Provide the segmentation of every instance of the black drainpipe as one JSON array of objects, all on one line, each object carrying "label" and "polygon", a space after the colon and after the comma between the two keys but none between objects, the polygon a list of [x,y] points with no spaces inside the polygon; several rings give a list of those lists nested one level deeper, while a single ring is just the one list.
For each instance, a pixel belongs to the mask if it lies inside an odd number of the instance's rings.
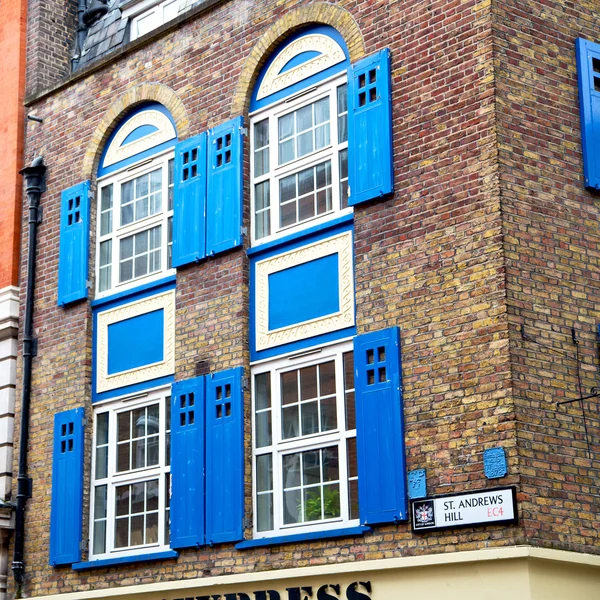
[{"label": "black drainpipe", "polygon": [[40,196],[43,191],[44,175],[47,167],[43,164],[43,157],[34,158],[31,166],[23,168],[20,172],[25,179],[26,191],[29,202],[28,257],[27,268],[26,301],[24,319],[23,350],[23,370],[19,454],[19,469],[17,479],[17,489],[15,531],[15,541],[12,568],[17,588],[16,598],[21,598],[21,587],[24,580],[24,565],[23,561],[25,510],[27,499],[31,498],[32,482],[27,475],[27,455],[28,447],[32,360],[35,355],[35,343],[33,333],[34,282],[35,278],[37,235],[37,226],[40,221]]},{"label": "black drainpipe", "polygon": [[71,71],[74,72],[78,67],[88,28],[84,22],[83,16],[87,7],[87,0],[78,0],[77,17],[77,31],[75,52],[71,60]]}]

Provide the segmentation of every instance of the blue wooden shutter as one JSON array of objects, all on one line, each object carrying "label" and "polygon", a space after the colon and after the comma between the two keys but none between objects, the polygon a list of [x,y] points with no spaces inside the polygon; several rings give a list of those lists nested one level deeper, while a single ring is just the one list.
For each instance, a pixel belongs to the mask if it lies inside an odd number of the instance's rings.
[{"label": "blue wooden shutter", "polygon": [[400,352],[400,333],[397,327],[357,336],[354,341],[357,447],[358,458],[359,508],[361,522],[367,525],[407,520],[407,502]]},{"label": "blue wooden shutter", "polygon": [[208,544],[235,541],[243,539],[244,495],[244,472],[243,413],[242,368],[236,368],[208,376],[207,385],[206,452],[206,496],[207,500],[206,515],[206,537]]},{"label": "blue wooden shutter", "polygon": [[600,45],[580,38],[576,42],[576,49],[578,76],[581,132],[585,187],[595,189],[600,189]]},{"label": "blue wooden shutter", "polygon": [[390,51],[385,49],[350,66],[348,76],[348,151],[349,185],[350,189],[349,204],[354,205],[380,197],[393,191],[393,163],[390,70]]},{"label": "blue wooden shutter", "polygon": [[173,383],[171,401],[171,511],[170,544],[172,548],[180,548],[198,546],[204,544],[205,530],[204,514],[205,510],[204,461],[205,454],[204,437],[205,388],[205,376]]},{"label": "blue wooden shutter", "polygon": [[61,214],[59,260],[58,287],[58,305],[61,306],[71,302],[86,298],[88,294],[87,280],[88,276],[89,238],[89,194],[90,184],[88,180],[61,192]]},{"label": "blue wooden shutter", "polygon": [[242,207],[243,185],[242,181],[243,167],[243,139],[242,134],[243,118],[239,117],[216,127],[209,132],[208,143],[208,181],[207,204],[207,255],[218,253],[241,245]]},{"label": "blue wooden shutter", "polygon": [[70,564],[81,561],[81,551],[83,508],[83,496],[84,426],[84,408],[78,408],[55,414],[54,424],[51,513],[50,534],[50,556],[49,563],[53,566]]},{"label": "blue wooden shutter", "polygon": [[206,172],[206,146],[207,134],[204,132],[199,135],[178,143],[175,152],[174,174],[173,235],[173,266],[177,267],[200,260],[206,256],[206,187],[207,183]]}]

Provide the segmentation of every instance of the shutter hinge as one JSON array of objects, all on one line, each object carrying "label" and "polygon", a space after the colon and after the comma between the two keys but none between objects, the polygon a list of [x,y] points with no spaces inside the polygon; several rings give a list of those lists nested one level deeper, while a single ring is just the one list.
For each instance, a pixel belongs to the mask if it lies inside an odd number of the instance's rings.
[{"label": "shutter hinge", "polygon": [[247,376],[243,376],[241,379],[242,387],[245,391],[249,391],[249,379]]},{"label": "shutter hinge", "polygon": [[79,547],[80,551],[85,552],[89,551],[88,550],[88,541],[87,539],[85,540],[81,540],[79,543]]},{"label": "shutter hinge", "polygon": [[83,427],[86,427],[88,424],[88,419],[86,417],[82,417],[82,423]]},{"label": "shutter hinge", "polygon": [[247,227],[243,226],[242,228],[241,226],[241,234],[242,236],[246,236],[248,235],[248,231]]},{"label": "shutter hinge", "polygon": [[251,519],[246,516],[243,519],[243,529],[249,529],[253,526],[252,525]]},{"label": "shutter hinge", "polygon": [[248,128],[246,127],[240,126],[240,131],[241,135],[248,136]]},{"label": "shutter hinge", "polygon": [[347,189],[348,191],[348,197],[352,196],[351,195],[351,188],[349,184]]}]

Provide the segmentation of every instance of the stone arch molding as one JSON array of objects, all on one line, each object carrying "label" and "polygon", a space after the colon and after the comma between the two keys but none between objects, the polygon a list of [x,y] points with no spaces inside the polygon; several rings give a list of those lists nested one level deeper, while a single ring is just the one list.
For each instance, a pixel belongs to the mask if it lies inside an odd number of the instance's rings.
[{"label": "stone arch molding", "polygon": [[333,4],[322,2],[318,2],[295,9],[278,20],[263,34],[250,53],[243,66],[231,109],[231,115],[235,116],[248,112],[251,92],[261,67],[275,48],[288,36],[294,31],[305,25],[316,24],[330,25],[338,31],[345,40],[352,63],[365,55],[365,47],[363,38],[357,23],[348,11]]},{"label": "stone arch molding", "polygon": [[165,85],[157,83],[144,83],[130,89],[117,99],[109,108],[94,132],[83,159],[82,172],[82,180],[94,179],[98,165],[99,159],[106,141],[119,122],[122,116],[138,104],[149,101],[155,101],[166,107],[176,124],[177,133],[180,139],[186,139],[189,135],[189,120],[183,103],[171,88]]}]

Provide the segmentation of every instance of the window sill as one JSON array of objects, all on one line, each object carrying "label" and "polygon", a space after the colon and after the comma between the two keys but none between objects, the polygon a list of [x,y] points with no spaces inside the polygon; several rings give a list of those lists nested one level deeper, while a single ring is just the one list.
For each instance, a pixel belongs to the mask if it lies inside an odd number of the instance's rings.
[{"label": "window sill", "polygon": [[177,551],[171,550],[166,551],[111,558],[78,563],[72,564],[72,569],[78,571],[112,566],[167,559],[177,558],[179,554]]},{"label": "window sill", "polygon": [[277,545],[314,540],[322,540],[362,535],[373,530],[369,526],[356,526],[354,527],[349,527],[336,530],[318,531],[265,538],[246,540],[235,545],[236,549],[241,550],[251,548]]},{"label": "window sill", "polygon": [[176,280],[176,275],[174,273],[165,277],[158,278],[121,291],[116,291],[107,295],[95,299],[90,302],[93,309],[107,304],[116,303],[125,300],[129,300],[131,297],[154,292],[158,288],[174,283]]},{"label": "window sill", "polygon": [[301,229],[287,235],[273,239],[270,241],[255,245],[247,250],[247,256],[253,256],[295,242],[297,242],[344,224],[353,222],[354,217],[354,213],[350,213],[325,221],[322,223],[305,229]]}]

